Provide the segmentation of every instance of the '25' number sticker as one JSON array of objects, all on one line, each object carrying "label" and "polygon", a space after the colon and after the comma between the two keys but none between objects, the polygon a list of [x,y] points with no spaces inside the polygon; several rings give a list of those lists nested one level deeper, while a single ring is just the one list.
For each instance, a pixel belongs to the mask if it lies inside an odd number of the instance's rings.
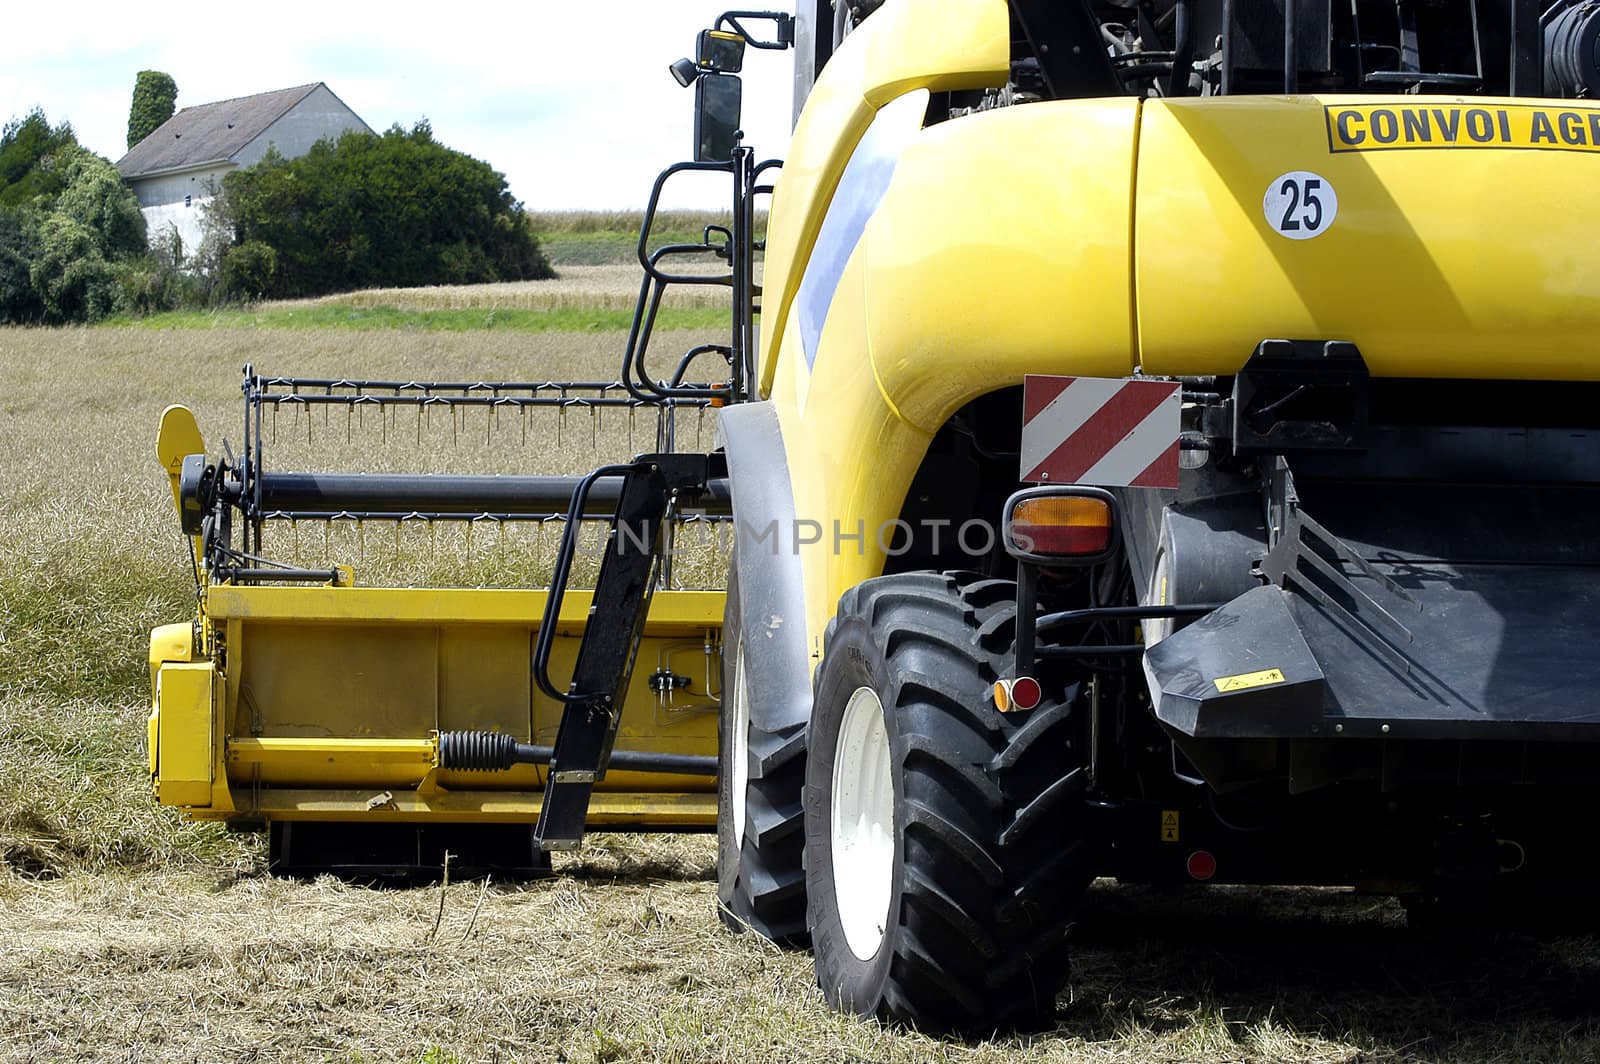
[{"label": "'25' number sticker", "polygon": [[1305,171],[1292,171],[1282,175],[1271,182],[1264,197],[1263,206],[1266,222],[1279,234],[1290,239],[1303,240],[1316,237],[1330,228],[1337,214],[1338,200],[1332,185],[1320,175]]}]

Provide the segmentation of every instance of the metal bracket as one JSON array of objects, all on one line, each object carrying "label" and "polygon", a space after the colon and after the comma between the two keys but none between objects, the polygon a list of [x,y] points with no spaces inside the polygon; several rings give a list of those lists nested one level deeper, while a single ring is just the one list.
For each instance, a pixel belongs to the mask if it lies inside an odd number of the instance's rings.
[{"label": "metal bracket", "polygon": [[1344,566],[1356,569],[1406,605],[1420,611],[1419,601],[1301,509],[1299,499],[1287,461],[1280,456],[1274,460],[1266,485],[1271,547],[1261,563],[1261,573],[1273,584],[1303,594],[1345,622],[1348,629],[1373,650],[1408,675],[1411,670],[1409,659],[1394,645],[1413,643],[1413,633],[1395,615],[1354,583],[1344,572]]},{"label": "metal bracket", "polygon": [[566,691],[557,690],[548,676],[549,657],[577,541],[578,521],[568,521],[531,664],[532,677],[541,693],[565,705],[552,756],[548,780],[534,837],[541,850],[574,848],[582,839],[592,787],[605,777],[665,545],[664,527],[675,498],[699,496],[721,462],[707,454],[654,454],[641,456],[628,465],[602,467],[585,478],[574,491],[570,510],[581,514],[592,483],[603,477],[619,477],[623,480],[571,681]]},{"label": "metal bracket", "polygon": [[1230,401],[1232,446],[1234,455],[1275,454],[1315,451],[1350,451],[1363,449],[1368,417],[1368,371],[1356,345],[1345,341],[1263,340],[1236,376]]}]

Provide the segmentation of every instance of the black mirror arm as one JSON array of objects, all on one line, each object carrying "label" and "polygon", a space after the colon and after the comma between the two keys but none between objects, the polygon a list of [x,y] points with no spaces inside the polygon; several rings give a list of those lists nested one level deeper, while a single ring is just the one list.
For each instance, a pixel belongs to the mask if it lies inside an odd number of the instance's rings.
[{"label": "black mirror arm", "polygon": [[[715,24],[716,29],[728,29],[741,35],[751,47],[767,50],[782,50],[794,45],[794,16],[784,12],[744,10],[727,11],[719,16]],[[770,41],[758,39],[745,29],[740,20],[760,20],[774,22],[776,39]]]}]

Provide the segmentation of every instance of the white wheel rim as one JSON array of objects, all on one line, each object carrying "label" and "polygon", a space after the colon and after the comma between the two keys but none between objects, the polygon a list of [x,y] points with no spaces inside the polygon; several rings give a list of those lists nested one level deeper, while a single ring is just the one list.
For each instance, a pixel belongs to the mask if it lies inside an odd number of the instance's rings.
[{"label": "white wheel rim", "polygon": [[[1152,577],[1152,582],[1150,602],[1155,605],[1165,606],[1171,604],[1170,572],[1171,568],[1169,554],[1163,550],[1158,556]],[[1144,622],[1144,637],[1146,649],[1156,645],[1172,633],[1174,624],[1170,618],[1150,618]]]},{"label": "white wheel rim", "polygon": [[859,687],[846,705],[836,746],[831,794],[831,852],[835,898],[846,942],[858,960],[870,961],[882,946],[890,906],[895,849],[893,784],[890,766],[890,750],[881,701],[873,688]]},{"label": "white wheel rim", "polygon": [[746,795],[749,779],[749,726],[750,716],[745,673],[745,660],[741,641],[736,651],[733,699],[733,718],[731,726],[729,762],[731,770],[730,787],[731,814],[736,852],[742,851],[745,831]]}]

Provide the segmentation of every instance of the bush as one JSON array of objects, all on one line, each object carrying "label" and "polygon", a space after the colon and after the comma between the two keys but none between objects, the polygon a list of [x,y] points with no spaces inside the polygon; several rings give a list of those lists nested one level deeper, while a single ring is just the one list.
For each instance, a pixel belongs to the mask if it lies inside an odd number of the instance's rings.
[{"label": "bush", "polygon": [[0,208],[0,324],[25,324],[39,322],[43,316],[43,306],[32,284],[30,266],[40,252],[37,213],[29,210]]},{"label": "bush", "polygon": [[221,287],[223,295],[230,298],[258,299],[270,291],[278,268],[278,255],[272,247],[260,241],[248,241],[225,251],[221,263]]},{"label": "bush", "polygon": [[370,287],[392,287],[534,279],[554,276],[521,205],[510,195],[503,176],[483,162],[439,144],[424,121],[408,132],[396,127],[381,135],[349,131],[335,142],[321,141],[302,157],[289,161],[272,152],[253,167],[228,174],[223,182],[228,225],[241,245],[258,242],[276,250],[276,268],[261,296],[297,297]]},{"label": "bush", "polygon": [[0,323],[59,323],[93,321],[129,306],[155,305],[169,299],[167,280],[160,276],[160,263],[150,259],[145,246],[146,224],[134,196],[109,161],[77,145],[69,125],[51,128],[41,112],[35,111],[22,121],[10,123],[0,135]]},{"label": "bush", "polygon": [[43,307],[43,319],[52,324],[95,321],[120,309],[121,286],[115,268],[100,252],[94,232],[86,225],[62,213],[52,213],[41,222],[39,253],[30,265],[30,281]]},{"label": "bush", "polygon": [[146,315],[187,305],[203,305],[206,299],[196,274],[183,268],[182,244],[175,226],[169,225],[152,235],[150,249],[146,255],[117,264],[117,275],[121,292],[121,306],[135,313]]},{"label": "bush", "polygon": [[92,235],[96,249],[109,260],[143,255],[146,250],[146,223],[136,199],[110,161],[73,144],[54,153],[47,162],[64,179],[64,187],[55,203],[54,210],[86,227]]}]

